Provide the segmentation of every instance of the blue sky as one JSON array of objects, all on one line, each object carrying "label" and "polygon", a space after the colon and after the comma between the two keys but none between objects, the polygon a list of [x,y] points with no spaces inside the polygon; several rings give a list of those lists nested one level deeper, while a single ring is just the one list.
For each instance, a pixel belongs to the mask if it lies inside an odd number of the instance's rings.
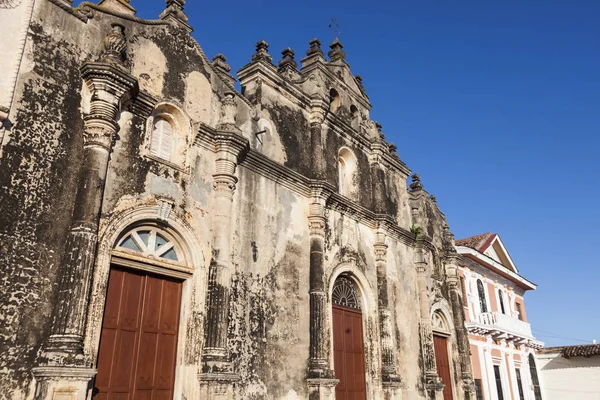
[{"label": "blue sky", "polygon": [[[526,294],[526,307],[535,335],[548,345],[579,344],[600,338],[600,265],[597,254],[600,223],[600,194],[598,154],[600,147],[600,0],[438,0],[402,1],[308,0],[297,2],[264,0],[219,2],[188,0],[186,11],[195,30],[194,35],[209,57],[222,52],[235,71],[248,62],[258,39],[266,40],[276,63],[283,48],[292,47],[300,60],[311,38],[318,37],[326,48],[336,35],[328,27],[331,19],[336,18],[352,71],[361,75],[373,106],[371,117],[382,124],[387,138],[398,146],[398,153],[412,170],[421,174],[424,187],[436,197],[457,239],[489,231],[499,233],[523,276],[539,285],[537,291]],[[132,0],[141,18],[156,18],[165,5],[163,0]]]}]

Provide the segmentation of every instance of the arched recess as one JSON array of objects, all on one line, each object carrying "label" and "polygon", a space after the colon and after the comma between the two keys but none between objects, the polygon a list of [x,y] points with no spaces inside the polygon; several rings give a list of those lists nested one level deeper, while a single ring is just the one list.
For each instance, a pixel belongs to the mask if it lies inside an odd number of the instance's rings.
[{"label": "arched recess", "polygon": [[351,150],[346,147],[342,147],[338,153],[338,177],[339,193],[353,200],[357,200],[358,189],[358,164],[356,156]]},{"label": "arched recess", "polygon": [[[378,340],[372,340],[378,337],[378,334],[372,335],[371,339],[365,334],[370,331],[377,332],[377,326],[375,322],[376,303],[374,293],[367,279],[354,262],[345,262],[334,268],[329,278],[329,286],[328,297],[330,313],[330,342],[331,346],[330,357],[330,365],[339,379],[340,368],[336,364],[336,320],[344,322],[344,311],[349,317],[346,322],[354,321],[354,326],[346,326],[352,331],[348,334],[356,339],[357,321],[360,321],[360,326],[362,337],[360,341],[356,340],[351,341],[358,346],[363,345],[362,354],[364,365],[364,398],[359,394],[355,399],[371,398],[375,390],[375,383],[372,378],[371,369],[378,368],[378,360],[372,359],[372,355],[380,353]],[[334,303],[334,297],[339,299],[344,293],[349,296],[346,300],[355,302],[354,304],[346,303],[349,307]],[[336,399],[344,399],[342,390],[350,389],[340,384],[336,388]],[[360,382],[354,381],[351,390],[360,390]],[[354,288],[354,295],[350,294],[349,288]],[[338,356],[341,349],[337,340]]]},{"label": "arched recess", "polygon": [[191,133],[191,123],[190,119],[180,106],[171,101],[162,101],[157,104],[147,122],[146,133],[146,141],[149,156],[161,161],[182,167],[186,165],[187,150]]},{"label": "arched recess", "polygon": [[454,375],[454,366],[452,360],[452,350],[454,338],[452,334],[454,329],[447,305],[438,301],[432,308],[431,318],[434,344],[434,350],[436,362],[437,373],[444,383],[443,396],[443,400],[451,400],[458,398],[455,393],[456,389],[452,378]]},{"label": "arched recess", "polygon": [[[192,320],[202,313],[205,296],[205,260],[209,250],[203,247],[201,243],[206,243],[202,232],[192,228],[180,215],[171,209],[169,202],[151,200],[147,203],[135,205],[113,216],[103,228],[100,235],[97,259],[92,281],[92,287],[88,311],[84,346],[84,352],[95,366],[98,362],[104,313],[107,302],[110,275],[112,269],[141,274],[161,277],[170,282],[180,282],[180,302],[176,340],[177,344],[175,366],[174,396],[189,391],[187,382],[198,371],[189,371],[184,366],[183,352],[186,347],[190,347],[188,342],[193,339],[197,342],[202,339],[202,332],[193,332],[185,327],[186,320],[193,324]],[[199,349],[192,354],[186,354],[187,365],[200,358]],[[129,239],[135,234],[140,238],[132,239],[141,251],[128,248],[135,247]],[[175,255],[167,254],[165,245],[174,247]],[[201,345],[192,347],[200,349]]]}]

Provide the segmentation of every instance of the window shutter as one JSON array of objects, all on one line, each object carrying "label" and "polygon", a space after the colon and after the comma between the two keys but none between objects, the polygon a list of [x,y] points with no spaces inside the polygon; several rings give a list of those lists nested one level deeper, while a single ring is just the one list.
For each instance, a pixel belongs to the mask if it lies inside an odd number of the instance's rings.
[{"label": "window shutter", "polygon": [[173,130],[171,124],[163,118],[157,117],[154,121],[153,130],[151,140],[151,154],[162,158],[170,161],[173,141]]},{"label": "window shutter", "polygon": [[162,140],[161,144],[160,157],[166,160],[170,160],[171,156],[173,137],[172,125],[165,121],[162,134]]}]

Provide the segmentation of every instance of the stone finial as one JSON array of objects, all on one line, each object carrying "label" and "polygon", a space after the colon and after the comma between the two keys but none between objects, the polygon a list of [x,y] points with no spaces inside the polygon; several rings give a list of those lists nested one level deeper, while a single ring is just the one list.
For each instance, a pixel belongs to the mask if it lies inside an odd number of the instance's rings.
[{"label": "stone finial", "polygon": [[366,96],[366,91],[363,84],[363,79],[361,75],[358,74],[354,77],[358,87],[362,94]]},{"label": "stone finial", "polygon": [[346,56],[346,53],[342,50],[343,46],[340,41],[336,37],[331,45],[329,47],[332,49],[328,52],[328,56],[329,56],[331,61],[344,60]]},{"label": "stone finial", "polygon": [[126,38],[124,33],[125,29],[124,26],[113,22],[111,25],[112,29],[103,40],[104,50],[102,54],[101,53],[100,61],[118,65],[123,65],[126,57]]},{"label": "stone finial", "polygon": [[321,43],[318,38],[314,38],[308,42],[310,46],[306,53],[307,56],[310,56],[314,54],[318,54],[324,57],[323,51],[321,49]]},{"label": "stone finial", "polygon": [[[136,10],[129,4],[131,0],[101,0],[98,4],[100,7],[123,14],[131,16],[135,16]],[[74,0],[63,0],[63,2],[68,3],[70,7]]]},{"label": "stone finial", "polygon": [[456,250],[454,246],[455,242],[453,233],[451,232],[447,223],[444,223],[443,228],[443,235],[442,240],[444,252],[448,254],[452,253],[456,253]]},{"label": "stone finial", "polygon": [[212,65],[214,68],[224,72],[228,73],[231,71],[231,67],[226,63],[227,59],[226,58],[223,54],[219,53],[219,54],[215,55],[212,60]]},{"label": "stone finial", "polygon": [[273,62],[272,61],[272,58],[268,51],[269,44],[265,41],[264,40],[260,40],[260,41],[256,43],[256,51],[254,55],[251,57],[252,61],[259,61],[263,60],[269,63]]},{"label": "stone finial", "polygon": [[295,53],[292,49],[288,47],[281,52],[282,56],[283,56],[281,60],[278,64],[280,70],[284,69],[285,68],[289,68],[296,69],[298,64],[297,63],[294,59]]},{"label": "stone finial", "polygon": [[409,187],[411,192],[415,192],[423,190],[423,185],[421,184],[420,177],[421,176],[416,173],[411,176],[411,178],[412,182]]},{"label": "stone finial", "polygon": [[189,32],[193,29],[187,24],[188,17],[183,11],[186,1],[187,0],[166,0],[166,8],[160,15],[160,20],[172,20],[179,25]]},{"label": "stone finial", "polygon": [[383,128],[382,124],[378,122],[375,122],[375,126],[379,135],[379,137],[383,140],[385,140],[385,136],[382,130]]},{"label": "stone finial", "polygon": [[211,65],[219,75],[223,79],[231,86],[235,85],[236,78],[230,73],[231,67],[226,63],[227,59],[223,54],[219,53],[213,57]]}]

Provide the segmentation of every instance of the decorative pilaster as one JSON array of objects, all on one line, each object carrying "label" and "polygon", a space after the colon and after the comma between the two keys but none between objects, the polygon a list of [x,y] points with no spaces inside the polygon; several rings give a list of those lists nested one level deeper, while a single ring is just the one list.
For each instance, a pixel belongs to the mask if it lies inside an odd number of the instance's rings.
[{"label": "decorative pilaster", "polygon": [[458,268],[459,256],[454,247],[454,236],[450,231],[448,226],[444,225],[443,247],[444,249],[444,261],[450,300],[456,334],[456,339],[460,361],[461,374],[461,378],[465,399],[473,400],[475,397],[475,391],[471,365],[470,346],[466,329],[463,307],[463,303],[467,299],[461,299],[462,291],[460,287],[460,278],[458,272]]},{"label": "decorative pilaster", "polygon": [[383,214],[387,213],[387,207],[386,202],[387,198],[386,189],[386,175],[381,163],[384,153],[384,148],[385,144],[378,140],[371,143],[371,151],[370,164],[372,188],[372,208],[375,213],[379,214]]},{"label": "decorative pilaster", "polygon": [[322,136],[322,128],[328,108],[327,103],[316,94],[311,100],[310,117],[311,140],[312,156],[312,163],[316,179],[325,179],[325,163]]},{"label": "decorative pilaster", "polygon": [[231,225],[232,203],[237,179],[235,172],[239,157],[247,148],[247,140],[239,135],[240,129],[235,125],[236,104],[233,92],[226,92],[221,100],[221,121],[217,127],[216,144],[216,171],[213,177],[213,206],[214,210],[213,221],[213,241],[212,258],[210,263],[207,299],[207,314],[202,372],[198,375],[205,398],[224,399],[231,399],[233,395],[233,385],[240,377],[233,372],[227,348],[228,318],[232,271],[231,266]]},{"label": "decorative pilaster", "polygon": [[324,241],[326,220],[325,215],[325,205],[328,193],[319,185],[314,185],[312,202],[309,207],[309,215],[308,219],[310,238],[310,349],[309,378],[333,378],[333,372],[329,367],[329,348],[330,340],[327,327],[327,295],[324,276]]},{"label": "decorative pilaster", "polygon": [[417,276],[417,286],[420,315],[420,336],[424,367],[426,390],[430,399],[441,399],[443,389],[444,385],[437,373],[435,354],[433,343],[433,334],[430,313],[430,306],[427,291],[427,265],[424,252],[422,238],[417,236],[417,241],[415,245],[414,263]]},{"label": "decorative pilaster", "polygon": [[327,291],[325,283],[324,270],[325,266],[324,251],[325,228],[326,224],[325,205],[331,189],[326,183],[314,183],[312,189],[312,202],[309,207],[310,258],[310,332],[309,367],[307,383],[310,393],[310,398],[321,399],[333,399],[335,386],[338,382],[333,371],[330,366],[329,358],[331,345],[330,330],[328,326],[328,312]]},{"label": "decorative pilaster", "polygon": [[374,250],[377,276],[378,302],[378,308],[380,328],[381,362],[382,360],[382,383],[386,400],[396,399],[399,395],[399,391],[401,380],[397,373],[396,365],[395,346],[396,340],[393,326],[392,311],[390,307],[389,285],[387,279],[387,246],[385,243],[385,234],[382,232],[377,232],[375,236]]},{"label": "decorative pilaster", "polygon": [[137,80],[123,68],[125,44],[124,27],[113,23],[113,28],[104,41],[105,49],[99,61],[87,63],[81,68],[81,75],[92,95],[89,114],[84,115],[83,154],[72,220],[72,226],[66,241],[65,253],[59,274],[58,293],[54,310],[50,336],[44,344],[41,366],[33,371],[38,380],[38,393],[43,393],[36,398],[52,397],[54,390],[62,385],[85,378],[84,382],[71,384],[79,388],[74,393],[72,399],[86,397],[81,392],[95,372],[91,367],[83,352],[84,331],[93,269],[95,263],[98,227],[110,153],[119,127],[117,120],[123,103],[137,93]]}]

